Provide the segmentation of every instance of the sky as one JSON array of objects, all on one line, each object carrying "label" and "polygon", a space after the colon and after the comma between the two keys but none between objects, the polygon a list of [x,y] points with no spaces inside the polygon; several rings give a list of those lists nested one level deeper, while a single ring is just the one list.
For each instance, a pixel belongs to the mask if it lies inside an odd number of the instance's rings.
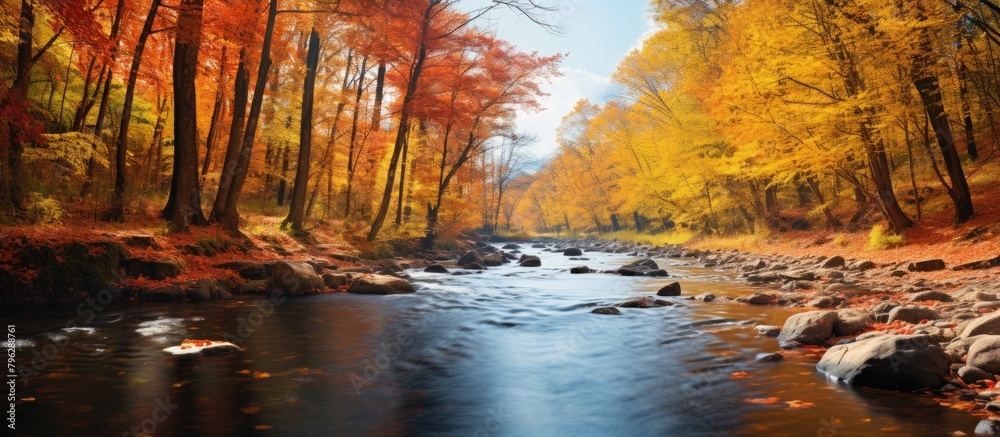
[{"label": "sky", "polygon": [[550,16],[548,21],[561,27],[565,31],[560,34],[553,34],[527,19],[506,9],[495,12],[485,24],[495,30],[499,36],[511,42],[526,52],[536,52],[545,56],[559,54],[567,55],[560,69],[563,76],[555,79],[543,88],[549,95],[540,101],[544,110],[538,113],[521,114],[518,119],[518,131],[538,135],[538,143],[532,148],[536,157],[542,159],[552,155],[557,148],[556,131],[562,118],[570,112],[578,100],[585,98],[595,102],[605,102],[609,96],[611,76],[620,60],[633,49],[638,48],[645,37],[651,31],[652,25],[647,13],[649,3],[644,0],[550,0],[546,5],[558,5],[561,11]]}]

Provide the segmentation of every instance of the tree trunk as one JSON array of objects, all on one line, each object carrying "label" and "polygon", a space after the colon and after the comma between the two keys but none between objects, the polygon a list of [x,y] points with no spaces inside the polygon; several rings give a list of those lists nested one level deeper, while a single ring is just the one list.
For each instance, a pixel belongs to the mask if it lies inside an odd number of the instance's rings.
[{"label": "tree trunk", "polygon": [[375,94],[372,123],[372,128],[377,130],[380,129],[381,121],[381,114],[384,95],[384,88],[387,69],[387,65],[384,61],[379,63]]},{"label": "tree trunk", "polygon": [[298,163],[289,213],[283,224],[291,224],[292,233],[300,234],[304,233],[304,215],[311,157],[311,149],[313,125],[313,101],[317,68],[319,60],[320,44],[319,34],[313,29],[310,36],[306,64],[306,71],[303,96]]},{"label": "tree trunk", "polygon": [[395,227],[400,227],[403,221],[403,208],[405,193],[406,176],[409,142],[410,130],[408,130],[406,136],[401,157],[399,187],[399,192],[396,215],[395,222]]},{"label": "tree trunk", "polygon": [[153,25],[161,0],[152,0],[149,12],[137,42],[128,78],[117,142],[116,159],[116,175],[111,210],[107,216],[107,220],[124,222],[124,202],[126,186],[127,152],[129,126],[131,119],[132,106],[138,73],[140,67],[146,41],[152,30]]},{"label": "tree trunk", "polygon": [[904,140],[907,147],[909,173],[916,210],[916,216],[917,220],[922,220],[922,206],[915,174],[915,167],[912,143],[912,138],[909,126],[909,120],[903,120]]},{"label": "tree trunk", "polygon": [[807,177],[807,183],[818,201],[822,205],[822,211],[827,221],[828,228],[833,229],[841,228],[841,223],[832,213],[828,206],[826,206],[826,201],[821,191],[818,183],[814,177]]},{"label": "tree trunk", "polygon": [[218,127],[220,123],[222,111],[224,107],[224,92],[223,85],[226,81],[225,75],[225,71],[227,47],[223,46],[218,78],[218,82],[213,112],[211,117],[209,131],[206,140],[206,152],[201,174],[203,176],[207,175],[211,167],[211,161],[212,154],[218,135]]},{"label": "tree trunk", "polygon": [[[86,116],[93,104],[93,101],[96,97],[96,89],[100,88],[100,84],[96,85],[94,94],[91,96],[90,86],[93,82],[93,70],[97,60],[97,56],[92,56],[88,66],[83,88],[81,102],[76,111],[71,129],[73,131],[82,132],[85,122]],[[98,83],[104,75],[103,66],[98,75]]]},{"label": "tree trunk", "polygon": [[[612,226],[612,231],[616,232],[620,231],[620,226],[618,218],[616,214],[611,214],[610,217],[611,222]],[[600,229],[600,223],[595,220],[595,222]]]},{"label": "tree trunk", "polygon": [[363,91],[364,80],[364,76],[367,66],[367,56],[362,59],[362,62],[357,89],[354,108],[352,116],[352,122],[348,153],[347,174],[344,218],[349,219],[352,212],[352,205],[353,185],[356,169],[359,164],[361,152],[360,149],[355,156],[357,133],[358,129],[359,109]]},{"label": "tree trunk", "polygon": [[224,226],[234,233],[239,233],[239,220],[238,203],[250,163],[250,159],[253,147],[269,70],[271,65],[270,53],[276,17],[278,11],[277,0],[270,1],[270,3],[261,56],[256,84],[241,148],[226,204],[220,219]]},{"label": "tree trunk", "polygon": [[[32,37],[35,19],[33,4],[32,0],[22,0],[21,7],[19,31],[19,40],[17,46],[17,56],[16,75],[13,88],[9,91],[8,104],[23,105],[25,112],[28,107],[28,95],[30,84],[30,72],[32,64]],[[20,130],[12,123],[8,123],[9,149],[7,155],[7,168],[8,172],[6,186],[0,203],[0,207],[10,206],[17,212],[24,211],[23,168],[23,147],[22,140],[17,134]]]},{"label": "tree trunk", "polygon": [[177,22],[173,69],[175,150],[174,155],[173,174],[169,198],[163,213],[164,218],[170,221],[172,231],[184,231],[191,225],[202,225],[206,222],[202,212],[198,168],[197,104],[196,80],[198,65],[198,53],[202,38],[202,17],[204,0],[182,0]]},{"label": "tree trunk", "polygon": [[249,73],[246,67],[245,58],[245,48],[240,51],[240,57],[235,80],[233,110],[233,114],[222,172],[216,196],[210,218],[213,221],[219,221],[226,206],[231,186],[239,159],[246,113],[249,90]]},{"label": "tree trunk", "polygon": [[[978,160],[978,150],[974,134],[974,129],[971,112],[971,106],[969,100],[968,91],[967,68],[965,63],[959,55],[957,73],[958,77],[961,108],[965,131],[967,151],[973,161]],[[957,48],[961,50],[962,39],[960,35],[957,44]]]},{"label": "tree trunk", "polygon": [[392,155],[390,159],[386,183],[379,209],[367,238],[368,241],[374,241],[377,237],[384,222],[390,206],[397,167],[406,138],[406,132],[409,126],[410,113],[413,99],[427,55],[427,48],[426,41],[430,26],[430,22],[436,2],[433,2],[426,8],[421,25],[420,42],[416,55],[415,61],[402,102],[400,120]]}]

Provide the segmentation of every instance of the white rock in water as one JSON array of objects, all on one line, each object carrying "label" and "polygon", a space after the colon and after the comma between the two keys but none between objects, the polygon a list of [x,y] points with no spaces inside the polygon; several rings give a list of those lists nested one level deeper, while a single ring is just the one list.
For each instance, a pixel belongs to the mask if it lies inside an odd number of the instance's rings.
[{"label": "white rock in water", "polygon": [[186,340],[179,346],[174,346],[163,349],[164,351],[175,355],[183,355],[200,354],[211,355],[216,354],[223,355],[244,349],[232,343],[223,341],[195,340]]}]

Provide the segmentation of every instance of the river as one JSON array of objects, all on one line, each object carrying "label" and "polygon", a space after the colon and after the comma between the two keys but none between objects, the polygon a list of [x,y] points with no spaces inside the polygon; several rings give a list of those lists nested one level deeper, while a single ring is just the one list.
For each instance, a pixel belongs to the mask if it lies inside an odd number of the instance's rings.
[{"label": "river", "polygon": [[[719,300],[708,303],[685,298],[708,291],[722,298],[749,295],[754,289],[729,275],[673,259],[655,259],[682,283],[685,297],[673,298],[675,307],[623,310],[621,317],[590,314],[592,309],[654,292],[668,280],[599,274],[570,275],[567,268],[584,263],[593,269],[614,269],[635,259],[624,255],[586,252],[587,261],[571,261],[560,253],[521,249],[542,256],[542,268],[499,267],[477,274],[455,276],[410,272],[419,293],[399,296],[333,294],[291,299],[270,306],[251,296],[203,304],[145,304],[100,310],[101,323],[65,330],[80,315],[49,310],[5,312],[6,323],[16,325],[19,340],[18,363],[38,370],[25,384],[19,380],[18,398],[35,398],[17,405],[17,428],[24,435],[45,436],[68,435],[99,436],[139,435],[142,429],[156,436],[223,435],[298,436],[756,436],[857,436],[880,435],[947,436],[958,430],[971,434],[978,420],[967,413],[939,406],[932,396],[853,388],[829,381],[813,367],[820,357],[807,351],[790,353],[780,362],[758,362],[758,354],[778,351],[777,340],[757,335],[752,322],[781,325],[790,311]],[[245,350],[228,356],[173,356],[162,350],[187,338],[219,340],[237,337]]]}]

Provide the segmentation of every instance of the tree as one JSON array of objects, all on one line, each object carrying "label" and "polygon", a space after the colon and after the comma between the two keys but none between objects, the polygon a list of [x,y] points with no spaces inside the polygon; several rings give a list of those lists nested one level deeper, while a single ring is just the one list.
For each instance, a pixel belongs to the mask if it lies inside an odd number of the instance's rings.
[{"label": "tree", "polygon": [[300,142],[296,175],[289,213],[282,225],[290,224],[293,232],[297,234],[305,233],[303,224],[305,212],[307,188],[308,187],[313,125],[313,106],[317,67],[319,62],[320,42],[319,33],[313,28],[310,34],[306,64],[306,73],[303,91]]},{"label": "tree", "polygon": [[167,204],[163,211],[163,217],[170,221],[172,229],[176,231],[186,230],[190,225],[202,225],[206,223],[201,206],[201,196],[198,169],[197,98],[195,79],[197,75],[198,61],[198,53],[202,37],[202,21],[204,0],[182,0],[177,23],[173,68],[174,116],[174,126],[175,146],[173,170],[170,193]]}]

